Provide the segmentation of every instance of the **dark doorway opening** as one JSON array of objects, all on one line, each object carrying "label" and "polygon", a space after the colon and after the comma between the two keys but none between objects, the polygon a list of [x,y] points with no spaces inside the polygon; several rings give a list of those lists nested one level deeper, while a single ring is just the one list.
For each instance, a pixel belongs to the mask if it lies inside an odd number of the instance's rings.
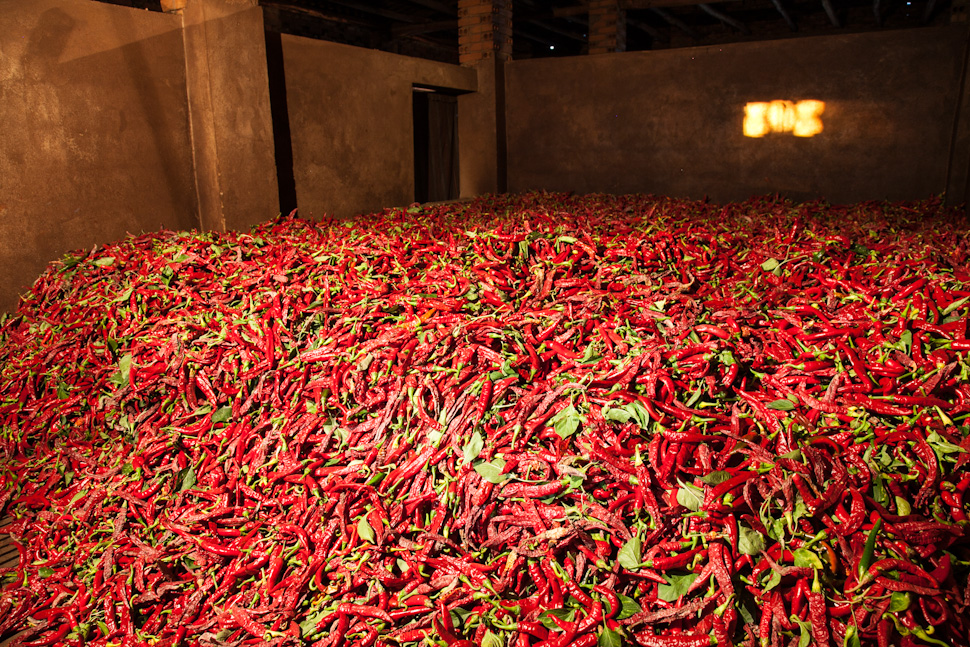
[{"label": "dark doorway opening", "polygon": [[415,202],[432,202],[452,200],[459,198],[458,139],[458,99],[454,94],[428,87],[415,86],[413,93]]},{"label": "dark doorway opening", "polygon": [[268,78],[275,151],[280,208],[281,214],[288,215],[297,205],[291,136],[286,95],[286,87],[281,35],[275,32],[266,30],[265,34]]}]

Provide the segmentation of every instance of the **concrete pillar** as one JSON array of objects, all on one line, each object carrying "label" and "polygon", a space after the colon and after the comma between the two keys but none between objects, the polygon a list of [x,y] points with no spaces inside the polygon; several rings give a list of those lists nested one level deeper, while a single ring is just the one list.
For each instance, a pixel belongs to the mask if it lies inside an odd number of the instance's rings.
[{"label": "concrete pillar", "polygon": [[596,54],[625,51],[626,45],[626,32],[625,13],[620,9],[618,0],[590,0],[588,18],[589,22],[588,41],[588,54]]},{"label": "concrete pillar", "polygon": [[459,0],[458,10],[459,24],[459,58],[461,65],[476,69],[478,76],[478,91],[459,97],[459,152],[460,196],[470,197],[486,193],[505,192],[507,188],[506,167],[505,85],[505,66],[512,56],[512,15],[511,0]]},{"label": "concrete pillar", "polygon": [[243,230],[278,215],[279,204],[262,10],[254,0],[187,0],[181,10],[186,64],[186,79],[201,228],[213,230]]}]

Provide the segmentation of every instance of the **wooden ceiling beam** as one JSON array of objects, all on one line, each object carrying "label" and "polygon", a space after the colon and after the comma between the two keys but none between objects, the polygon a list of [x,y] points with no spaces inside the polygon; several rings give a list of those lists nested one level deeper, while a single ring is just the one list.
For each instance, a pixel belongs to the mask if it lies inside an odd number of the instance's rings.
[{"label": "wooden ceiling beam", "polygon": [[436,0],[408,0],[410,3],[419,5],[425,8],[437,11],[444,14],[457,16],[457,7],[452,7]]},{"label": "wooden ceiling beam", "polygon": [[657,29],[642,21],[628,18],[627,17],[626,22],[628,26],[633,27],[649,35],[654,41],[665,42],[668,40],[664,34]]},{"label": "wooden ceiling beam", "polygon": [[260,6],[279,10],[283,10],[304,15],[309,17],[336,23],[361,26],[373,29],[375,25],[373,22],[336,15],[322,11],[308,8],[294,2],[289,2],[285,0],[260,0]]},{"label": "wooden ceiling beam", "polygon": [[780,0],[772,0],[772,2],[779,13],[788,25],[791,31],[793,32],[797,31],[797,26],[791,15],[789,14]]},{"label": "wooden ceiling beam", "polygon": [[326,0],[331,3],[339,5],[362,12],[382,17],[394,21],[410,23],[414,23],[420,21],[416,17],[408,14],[404,14],[375,7],[367,3],[350,0]]},{"label": "wooden ceiling beam", "polygon": [[514,37],[521,37],[538,43],[547,46],[554,46],[558,44],[554,41],[548,39],[519,29],[514,32]]},{"label": "wooden ceiling beam", "polygon": [[[669,8],[685,6],[696,6],[700,4],[697,0],[620,0],[620,8],[624,10],[638,9],[665,8]],[[706,4],[730,1],[731,0],[712,0]]]},{"label": "wooden ceiling beam", "polygon": [[698,34],[685,23],[660,7],[653,7],[650,10],[673,26],[678,28],[690,37],[695,40],[698,38]]},{"label": "wooden ceiling beam", "polygon": [[750,29],[744,23],[725,14],[715,9],[708,4],[703,3],[696,6],[709,15],[739,31],[747,35],[750,34]]},{"label": "wooden ceiling beam", "polygon": [[841,27],[840,22],[830,1],[831,0],[821,0],[822,5],[832,24],[837,28]]},{"label": "wooden ceiling beam", "polygon": [[580,42],[585,43],[587,42],[587,38],[560,28],[556,27],[538,19],[526,21],[530,24],[532,24],[552,33]]},{"label": "wooden ceiling beam", "polygon": [[391,30],[392,36],[396,38],[403,37],[410,37],[430,33],[445,31],[452,31],[458,29],[458,19],[452,20],[445,20],[401,26],[394,26]]}]

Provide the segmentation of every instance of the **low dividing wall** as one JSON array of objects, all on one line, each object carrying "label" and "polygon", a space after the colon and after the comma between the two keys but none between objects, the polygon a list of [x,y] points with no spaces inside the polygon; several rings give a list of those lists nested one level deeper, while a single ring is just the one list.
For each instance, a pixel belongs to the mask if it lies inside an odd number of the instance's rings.
[{"label": "low dividing wall", "polygon": [[[821,197],[836,203],[875,199],[919,199],[943,192],[947,187],[967,32],[965,25],[735,44],[712,47],[511,62],[507,71],[508,162],[510,191],[540,189],[585,192],[643,192],[726,201],[777,191],[797,199]],[[745,103],[776,100],[824,100],[823,133],[807,139],[780,133],[752,139],[741,134]],[[954,163],[966,165],[967,150],[955,150]],[[966,171],[956,186],[962,201]]]}]

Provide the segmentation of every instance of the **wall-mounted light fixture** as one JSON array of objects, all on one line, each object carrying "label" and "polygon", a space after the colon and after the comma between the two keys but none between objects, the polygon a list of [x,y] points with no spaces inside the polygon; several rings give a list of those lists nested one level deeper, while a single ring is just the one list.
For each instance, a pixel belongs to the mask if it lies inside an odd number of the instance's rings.
[{"label": "wall-mounted light fixture", "polygon": [[790,133],[797,137],[811,137],[822,132],[823,128],[821,117],[825,107],[825,102],[816,100],[806,100],[795,102],[784,100],[776,100],[769,102],[750,102],[745,105],[745,113],[743,125],[743,134],[748,137],[762,137],[769,133]]}]

